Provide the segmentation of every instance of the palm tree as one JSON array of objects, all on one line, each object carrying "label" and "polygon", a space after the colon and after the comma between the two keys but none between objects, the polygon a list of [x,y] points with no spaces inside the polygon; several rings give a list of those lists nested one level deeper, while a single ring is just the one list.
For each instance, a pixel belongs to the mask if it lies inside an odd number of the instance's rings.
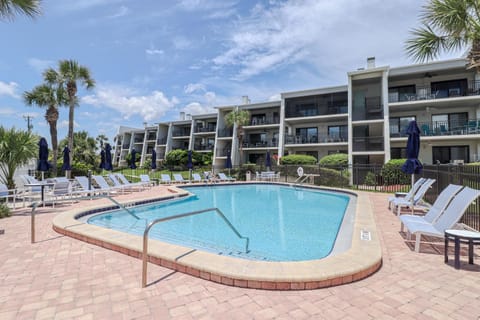
[{"label": "palm tree", "polygon": [[8,19],[12,20],[17,13],[23,14],[28,17],[33,18],[41,13],[40,6],[40,0],[0,0],[0,19]]},{"label": "palm tree", "polygon": [[[95,85],[95,81],[91,77],[89,69],[83,66],[79,65],[77,61],[71,60],[61,60],[59,63],[59,67],[58,72],[52,69],[47,70],[44,76],[47,82],[47,83],[61,87],[66,91],[68,96],[69,114],[68,139],[68,146],[71,151],[70,156],[70,160],[72,163],[72,153],[74,149],[74,109],[78,102],[77,93],[78,89],[77,85],[77,81],[81,81],[82,85],[87,89],[92,89]],[[69,177],[70,172],[66,173]]]},{"label": "palm tree", "polygon": [[38,137],[27,131],[23,131],[12,128],[8,130],[1,126],[0,127],[0,181],[8,186],[9,189],[15,189],[14,175],[17,168],[24,165],[28,164],[30,160],[35,159],[38,148],[37,144],[38,140]]},{"label": "palm tree", "polygon": [[52,167],[52,171],[55,177],[57,173],[58,145],[57,124],[59,116],[58,106],[66,105],[67,101],[66,93],[62,90],[56,90],[53,86],[46,84],[42,84],[29,91],[24,92],[23,96],[25,103],[29,106],[36,105],[41,108],[46,107],[47,109],[45,114],[45,118],[50,128],[53,162]]},{"label": "palm tree", "polygon": [[480,2],[473,0],[431,0],[428,4],[423,7],[423,11],[420,17],[423,27],[413,29],[411,33],[413,37],[406,42],[406,50],[408,55],[412,57],[417,61],[422,62],[436,58],[443,52],[454,51],[463,48],[469,48],[468,59],[468,68],[475,68],[480,72]]},{"label": "palm tree", "polygon": [[241,110],[237,107],[225,115],[225,122],[228,127],[236,127],[237,139],[238,139],[240,155],[239,156],[239,163],[242,164],[243,144],[243,138],[244,134],[243,127],[249,123],[250,119],[250,113],[246,110]]}]

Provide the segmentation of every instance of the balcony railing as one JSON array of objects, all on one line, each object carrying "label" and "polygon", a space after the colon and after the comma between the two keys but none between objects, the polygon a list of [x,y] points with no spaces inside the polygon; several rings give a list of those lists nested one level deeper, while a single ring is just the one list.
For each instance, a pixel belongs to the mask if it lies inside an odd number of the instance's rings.
[{"label": "balcony railing", "polygon": [[[463,135],[480,134],[480,119],[471,119],[466,121],[440,121],[420,122],[416,122],[419,128],[422,136],[434,136],[457,135]],[[403,137],[407,136],[406,127],[398,132],[392,132],[392,127],[390,130],[390,137]]]},{"label": "balcony railing", "polygon": [[252,118],[249,124],[249,125],[253,126],[264,125],[278,124],[280,123],[280,119],[277,117],[273,118]]},{"label": "balcony railing", "polygon": [[141,139],[134,139],[134,143],[143,143],[143,138]]},{"label": "balcony railing", "polygon": [[371,137],[354,137],[352,146],[354,152],[369,151],[384,151],[384,143],[383,136],[375,136]]},{"label": "balcony railing", "polygon": [[269,142],[265,141],[256,141],[252,142],[244,141],[242,147],[245,148],[263,148],[274,147],[278,147],[278,142],[272,142],[274,141]]},{"label": "balcony railing", "polygon": [[190,136],[190,130],[175,130],[174,132],[173,130],[172,136],[175,137]]},{"label": "balcony railing", "polygon": [[208,144],[210,145],[194,145],[194,150],[201,151],[205,151],[207,150],[212,151],[214,147],[213,144]]},{"label": "balcony railing", "polygon": [[216,126],[210,126],[206,127],[196,127],[194,132],[197,133],[198,133],[215,132],[216,130]]},{"label": "balcony railing", "polygon": [[167,139],[165,138],[161,138],[157,139],[157,144],[160,145],[165,145],[167,141]]},{"label": "balcony railing", "polygon": [[229,128],[224,128],[226,129],[220,129],[218,132],[218,137],[232,137],[233,135],[233,129]]},{"label": "balcony railing", "polygon": [[389,93],[389,103],[411,101],[415,101],[436,99],[451,98],[459,97],[464,96],[473,96],[480,95],[480,81],[469,81],[467,87],[459,85],[453,85],[449,87],[438,89],[440,88],[433,88],[433,90],[431,86],[416,86],[416,92],[407,93],[403,93],[393,92]]},{"label": "balcony railing", "polygon": [[346,103],[345,104],[331,105],[326,106],[326,105],[314,107],[306,109],[300,110],[291,107],[286,109],[286,118],[306,117],[319,116],[329,115],[344,114],[348,112],[348,107]]},{"label": "balcony railing", "polygon": [[348,134],[346,132],[344,135],[330,134],[320,134],[319,136],[311,135],[313,136],[291,135],[285,135],[285,144],[302,144],[323,143],[327,143],[346,142],[348,138]]},{"label": "balcony railing", "polygon": [[129,149],[130,147],[130,145],[128,144],[123,144],[122,147],[122,149]]}]

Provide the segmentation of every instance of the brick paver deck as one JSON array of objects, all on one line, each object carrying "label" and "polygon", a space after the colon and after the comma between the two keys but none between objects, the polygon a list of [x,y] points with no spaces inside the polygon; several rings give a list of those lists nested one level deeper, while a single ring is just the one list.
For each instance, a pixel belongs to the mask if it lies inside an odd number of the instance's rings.
[{"label": "brick paver deck", "polygon": [[[282,292],[235,288],[207,281],[150,264],[148,274],[150,285],[141,290],[141,260],[57,234],[52,230],[51,221],[58,212],[65,209],[68,205],[40,209],[36,220],[37,224],[36,243],[30,244],[30,222],[29,211],[19,211],[12,218],[0,219],[0,229],[5,229],[5,234],[0,236],[0,319],[227,319],[472,319],[480,319],[480,248],[476,249],[476,265],[468,265],[464,255],[460,271],[453,268],[453,258],[448,266],[443,263],[443,249],[442,242],[432,245],[422,245],[420,254],[413,252],[412,244],[406,243],[397,218],[387,208],[386,195],[371,193],[370,198],[374,209],[383,252],[383,267],[368,279],[346,285],[317,290]],[[134,193],[117,197],[118,199],[134,197]],[[159,194],[158,188],[147,191]]]}]

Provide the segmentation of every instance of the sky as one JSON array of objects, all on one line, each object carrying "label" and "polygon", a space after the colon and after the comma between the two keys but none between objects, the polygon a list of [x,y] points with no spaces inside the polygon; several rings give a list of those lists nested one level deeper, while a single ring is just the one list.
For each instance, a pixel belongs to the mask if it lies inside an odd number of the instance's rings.
[{"label": "sky", "polygon": [[[424,0],[314,0],[268,1],[232,0],[141,0],[42,0],[42,15],[33,20],[20,16],[11,21],[0,20],[0,37],[3,41],[0,53],[0,126],[27,129],[26,115],[32,117],[33,132],[50,139],[48,123],[44,120],[45,109],[26,106],[22,98],[23,93],[42,83],[42,72],[49,67],[56,68],[59,60],[71,59],[88,68],[97,85],[91,90],[79,89],[80,105],[75,110],[75,131],[86,130],[92,138],[104,133],[112,141],[120,125],[136,128],[179,119],[179,112],[194,114],[215,112],[214,107],[241,104],[244,95],[254,103],[281,99],[279,93],[347,84],[347,72],[366,66],[366,57],[376,56],[376,65],[396,67],[415,63],[405,54],[404,45],[412,28],[420,26],[419,17]],[[68,130],[68,108],[61,108],[58,129],[59,139],[65,138]],[[443,55],[441,59],[456,58],[458,54]]]}]

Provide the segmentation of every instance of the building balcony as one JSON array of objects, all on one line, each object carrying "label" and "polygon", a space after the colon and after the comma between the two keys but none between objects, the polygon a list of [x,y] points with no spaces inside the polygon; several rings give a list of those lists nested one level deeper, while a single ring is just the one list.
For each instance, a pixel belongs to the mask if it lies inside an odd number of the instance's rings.
[{"label": "building balcony", "polygon": [[167,141],[167,139],[165,138],[159,138],[161,139],[157,139],[157,144],[160,145],[166,145]]},{"label": "building balcony", "polygon": [[333,115],[344,114],[348,113],[348,106],[345,102],[345,104],[322,106],[313,107],[301,109],[297,108],[286,108],[286,118],[309,117],[320,116]]},{"label": "building balcony", "polygon": [[[441,136],[464,135],[475,135],[480,134],[480,119],[472,119],[465,121],[439,121],[421,122],[417,122],[418,128],[419,126],[421,136]],[[390,138],[401,137],[407,137],[406,127],[399,132],[392,131],[392,127],[390,130]]]},{"label": "building balcony", "polygon": [[129,149],[130,147],[130,145],[128,144],[123,144],[122,147],[122,149]]},{"label": "building balcony", "polygon": [[280,123],[280,119],[277,117],[273,118],[252,118],[249,123],[248,126],[253,126],[270,125],[278,124]]},{"label": "building balcony", "polygon": [[365,137],[367,136],[363,137],[354,137],[352,143],[352,148],[353,152],[374,151],[384,151],[384,143],[383,136]]},{"label": "building balcony", "polygon": [[172,137],[183,137],[190,136],[190,130],[174,130],[172,134]]},{"label": "building balcony", "polygon": [[285,144],[293,144],[297,145],[306,144],[329,143],[347,142],[348,136],[347,134],[341,135],[336,135],[320,134],[319,136],[311,135],[313,136],[291,135],[285,135]]},{"label": "building balcony", "polygon": [[216,126],[209,126],[207,127],[196,127],[194,131],[194,133],[215,133],[216,131]]},{"label": "building balcony", "polygon": [[231,149],[232,148],[229,147],[225,148],[217,148],[216,151],[216,157],[227,157],[228,153]]},{"label": "building balcony", "polygon": [[439,87],[438,85],[424,86],[418,86],[411,92],[389,92],[389,103],[405,102],[412,101],[430,100],[437,99],[454,98],[468,96],[476,96],[480,95],[480,81],[468,81],[470,82],[461,83],[454,85],[450,85]]},{"label": "building balcony", "polygon": [[253,141],[249,142],[250,141],[244,141],[242,145],[243,148],[271,148],[278,147],[278,142],[257,141]]},{"label": "building balcony", "polygon": [[213,144],[208,144],[210,145],[194,145],[194,150],[197,151],[213,151],[214,147]]},{"label": "building balcony", "polygon": [[229,128],[224,128],[226,129],[219,129],[218,132],[218,137],[232,137],[233,135],[233,129]]}]

